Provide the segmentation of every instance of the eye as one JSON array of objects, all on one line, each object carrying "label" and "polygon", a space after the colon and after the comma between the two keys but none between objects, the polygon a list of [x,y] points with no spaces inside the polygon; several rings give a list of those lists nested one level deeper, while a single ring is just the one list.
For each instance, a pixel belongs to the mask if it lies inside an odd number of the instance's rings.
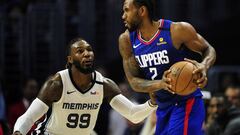
[{"label": "eye", "polygon": [[84,49],[77,49],[77,51],[75,52],[79,53],[83,53],[84,51]]},{"label": "eye", "polygon": [[87,48],[88,51],[93,51],[93,49],[91,48]]}]

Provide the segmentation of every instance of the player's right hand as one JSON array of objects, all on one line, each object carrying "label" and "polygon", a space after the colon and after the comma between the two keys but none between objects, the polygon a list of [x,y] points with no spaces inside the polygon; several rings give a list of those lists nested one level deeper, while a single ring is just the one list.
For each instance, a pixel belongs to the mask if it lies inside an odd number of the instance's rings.
[{"label": "player's right hand", "polygon": [[19,131],[15,131],[12,135],[22,135]]},{"label": "player's right hand", "polygon": [[162,77],[161,84],[162,89],[166,90],[173,94],[175,94],[171,89],[172,87],[171,82],[171,78],[168,77],[168,76],[171,72],[171,70],[167,70],[165,71],[164,72],[164,73]]}]

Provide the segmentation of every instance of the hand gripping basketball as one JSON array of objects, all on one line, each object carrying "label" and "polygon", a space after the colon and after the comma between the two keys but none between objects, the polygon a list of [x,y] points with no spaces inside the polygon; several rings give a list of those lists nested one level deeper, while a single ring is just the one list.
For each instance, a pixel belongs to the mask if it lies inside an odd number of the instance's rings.
[{"label": "hand gripping basketball", "polygon": [[198,86],[196,82],[199,77],[200,77],[199,74],[193,74],[193,71],[198,68],[192,63],[187,61],[181,61],[174,64],[170,67],[171,73],[169,74],[168,75],[169,78],[171,78],[171,83],[172,87],[171,90],[177,94],[180,95],[188,95],[192,93],[196,90]]}]

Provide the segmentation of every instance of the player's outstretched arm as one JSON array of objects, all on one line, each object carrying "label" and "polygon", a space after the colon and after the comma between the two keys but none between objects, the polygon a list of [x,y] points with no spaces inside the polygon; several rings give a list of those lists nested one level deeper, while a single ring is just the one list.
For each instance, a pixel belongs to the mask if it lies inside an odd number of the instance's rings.
[{"label": "player's outstretched arm", "polygon": [[154,98],[152,98],[145,103],[143,104],[136,105],[129,100],[124,96],[121,94],[121,90],[119,88],[116,84],[116,83],[111,80],[106,78],[104,81],[104,90],[105,96],[108,100],[112,108],[118,112],[123,116],[129,120],[134,123],[138,123],[145,119],[148,116],[157,108],[157,105],[153,105],[156,103]]},{"label": "player's outstretched arm", "polygon": [[62,84],[61,80],[60,75],[56,75],[48,80],[47,80],[41,89],[41,90],[37,98],[33,101],[28,109],[23,115],[18,118],[14,126],[14,130],[13,135],[26,135],[27,133],[31,128],[35,121],[36,121],[44,115],[48,110],[49,106],[51,106],[54,101],[58,101],[60,99],[62,91]]},{"label": "player's outstretched arm", "polygon": [[170,90],[171,85],[170,87],[169,81],[168,79],[156,80],[150,80],[142,79],[144,78],[140,75],[140,71],[139,66],[136,61],[134,55],[132,51],[132,46],[130,42],[129,33],[127,30],[126,32],[122,33],[119,38],[119,47],[120,53],[122,57],[125,74],[133,90],[134,90],[137,92],[151,92],[156,91],[161,89]]}]

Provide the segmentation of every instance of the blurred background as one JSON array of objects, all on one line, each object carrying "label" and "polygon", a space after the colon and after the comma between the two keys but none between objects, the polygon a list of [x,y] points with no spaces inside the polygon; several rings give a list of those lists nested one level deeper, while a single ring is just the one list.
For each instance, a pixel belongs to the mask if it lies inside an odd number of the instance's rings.
[{"label": "blurred background", "polygon": [[[66,60],[66,47],[69,41],[76,37],[82,37],[92,45],[95,51],[96,61],[96,68],[106,76],[111,78],[119,84],[122,84],[123,88],[129,89],[126,82],[123,71],[121,58],[118,49],[118,37],[125,29],[121,18],[123,2],[122,0],[0,0],[0,89],[5,101],[4,108],[7,110],[1,114],[9,113],[9,106],[21,100],[26,94],[23,89],[35,89],[38,91],[43,82],[51,75],[65,68]],[[215,66],[211,68],[208,75],[209,82],[205,90],[213,93],[220,92],[224,92],[227,86],[234,84],[239,84],[240,72],[240,53],[238,49],[239,43],[238,39],[239,37],[240,26],[238,21],[240,18],[240,0],[157,0],[157,9],[156,13],[159,18],[168,19],[174,21],[185,21],[191,23],[195,28],[216,50],[217,54],[217,60]],[[37,92],[33,92],[27,95],[36,95]],[[36,81],[29,84],[29,80]],[[141,94],[140,98],[145,97]]]}]

